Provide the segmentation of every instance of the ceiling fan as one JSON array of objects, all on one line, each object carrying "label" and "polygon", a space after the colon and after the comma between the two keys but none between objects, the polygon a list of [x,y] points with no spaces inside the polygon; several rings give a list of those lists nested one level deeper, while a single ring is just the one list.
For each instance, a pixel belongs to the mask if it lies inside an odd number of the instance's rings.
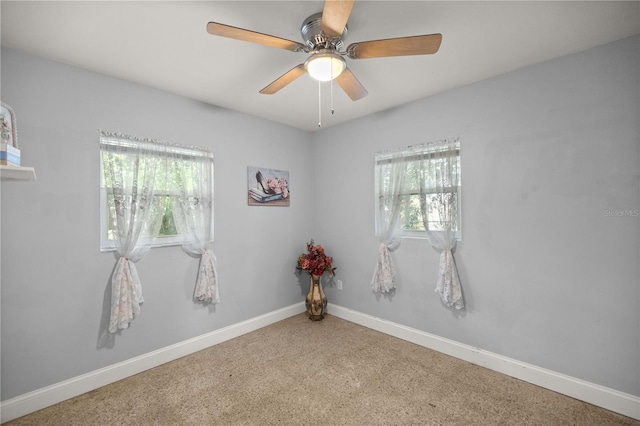
[{"label": "ceiling fan", "polygon": [[368,92],[346,65],[345,56],[351,59],[359,59],[415,55],[433,54],[438,51],[442,38],[442,34],[421,35],[352,43],[344,50],[344,40],[348,31],[347,22],[355,0],[326,0],[322,12],[311,15],[302,22],[301,31],[305,44],[253,31],[214,22],[208,22],[207,30],[210,34],[264,45],[296,52],[304,52],[308,54],[307,60],[288,71],[261,90],[261,94],[274,94],[306,72],[319,81],[335,80],[353,101],[363,98]]}]

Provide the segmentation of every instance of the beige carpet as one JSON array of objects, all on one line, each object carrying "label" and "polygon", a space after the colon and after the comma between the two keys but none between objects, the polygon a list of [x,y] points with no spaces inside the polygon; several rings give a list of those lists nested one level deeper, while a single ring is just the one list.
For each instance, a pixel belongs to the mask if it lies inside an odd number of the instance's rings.
[{"label": "beige carpet", "polygon": [[7,423],[13,425],[358,425],[640,425],[640,422],[541,388],[331,316],[320,322],[312,322],[301,314],[221,344]]}]

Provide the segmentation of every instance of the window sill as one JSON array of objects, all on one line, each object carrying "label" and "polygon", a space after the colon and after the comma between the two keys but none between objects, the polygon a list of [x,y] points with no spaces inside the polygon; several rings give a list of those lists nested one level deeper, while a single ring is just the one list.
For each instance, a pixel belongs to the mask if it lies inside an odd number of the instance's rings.
[{"label": "window sill", "polygon": [[[178,247],[182,245],[182,238],[181,237],[164,237],[164,242],[162,237],[161,237],[156,239],[156,240],[153,244],[149,244],[151,249],[156,248],[169,247],[178,246]],[[100,252],[115,252],[116,248],[115,243],[112,245],[108,245],[100,247]],[[144,240],[141,244],[145,244]],[[179,242],[178,238],[180,238]]]},{"label": "window sill", "polygon": [[[401,235],[402,240],[403,239],[410,239],[429,240],[429,239],[426,232],[424,231],[404,231]],[[461,234],[457,233],[454,238],[458,242],[462,241]]]}]

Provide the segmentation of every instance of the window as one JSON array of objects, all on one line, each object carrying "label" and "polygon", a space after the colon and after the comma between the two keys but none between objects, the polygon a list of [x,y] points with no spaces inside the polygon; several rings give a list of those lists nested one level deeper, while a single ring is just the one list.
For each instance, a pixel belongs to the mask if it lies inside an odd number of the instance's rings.
[{"label": "window", "polygon": [[[398,223],[404,237],[418,237],[427,238],[425,224],[430,231],[443,231],[448,225],[446,218],[453,217],[451,227],[457,240],[461,238],[460,203],[461,192],[459,143],[457,139],[453,141],[445,141],[412,147],[398,151],[375,154],[376,203],[376,214],[386,214],[385,206],[380,210],[382,194],[388,193],[389,182],[395,182],[399,187],[400,205]],[[402,176],[393,176],[394,173]]]},{"label": "window", "polygon": [[[146,139],[141,139],[101,132],[100,139],[100,152],[101,156],[100,169],[101,176],[100,197],[100,242],[102,251],[114,250],[116,246],[118,227],[117,204],[116,197],[131,197],[138,189],[150,184],[153,188],[153,199],[150,205],[152,212],[149,222],[144,225],[140,231],[139,241],[144,245],[161,246],[182,244],[188,231],[186,226],[177,226],[176,218],[180,217],[179,212],[174,212],[187,198],[193,198],[185,184],[194,179],[197,174],[205,170],[213,180],[213,153],[207,149],[166,144]],[[133,183],[116,182],[121,175],[127,175]],[[210,196],[204,197],[211,203],[213,197],[211,185]],[[177,230],[182,229],[182,233]]]}]

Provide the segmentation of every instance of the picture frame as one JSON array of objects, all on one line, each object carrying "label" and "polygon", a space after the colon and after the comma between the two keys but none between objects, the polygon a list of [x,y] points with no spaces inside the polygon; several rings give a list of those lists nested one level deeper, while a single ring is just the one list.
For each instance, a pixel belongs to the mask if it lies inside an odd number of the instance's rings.
[{"label": "picture frame", "polygon": [[249,206],[290,206],[289,172],[280,170],[261,167],[247,166],[247,197]]},{"label": "picture frame", "polygon": [[9,105],[5,103],[0,101],[0,124],[1,128],[0,137],[0,142],[5,143],[16,148],[19,148],[18,144],[16,120],[15,114],[13,110]]}]

